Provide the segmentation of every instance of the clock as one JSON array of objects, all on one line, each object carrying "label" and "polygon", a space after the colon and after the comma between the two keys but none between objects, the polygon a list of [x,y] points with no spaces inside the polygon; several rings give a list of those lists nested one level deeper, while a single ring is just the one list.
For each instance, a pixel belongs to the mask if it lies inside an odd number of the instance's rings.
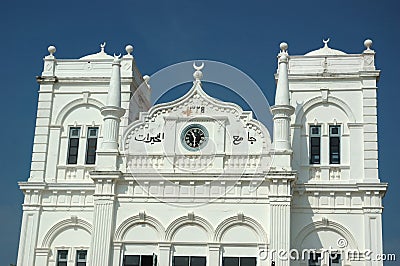
[{"label": "clock", "polygon": [[187,126],[182,132],[181,137],[181,141],[184,147],[189,150],[191,151],[195,151],[199,150],[206,145],[206,144],[208,140],[208,132],[205,127],[199,124],[194,124]]}]

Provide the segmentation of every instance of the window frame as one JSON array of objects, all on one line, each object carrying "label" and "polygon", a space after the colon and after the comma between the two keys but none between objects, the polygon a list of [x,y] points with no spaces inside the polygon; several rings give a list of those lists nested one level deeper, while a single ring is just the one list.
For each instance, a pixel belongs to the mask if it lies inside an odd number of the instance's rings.
[{"label": "window frame", "polygon": [[[84,249],[79,249],[77,250],[76,251],[75,266],[86,266],[88,262],[87,260],[88,258],[88,250]],[[85,252],[85,257],[84,261],[80,261],[79,257],[79,253],[81,252]],[[79,264],[81,263],[84,263],[84,265]]]},{"label": "window frame", "polygon": [[[329,164],[341,164],[341,151],[342,129],[341,125],[329,125]],[[337,133],[332,133],[332,129],[338,129]],[[337,144],[332,143],[334,142],[335,140]],[[333,157],[336,155],[337,159]],[[334,150],[336,151],[334,153],[333,149]]]},{"label": "window frame", "polygon": [[[67,158],[67,165],[75,165],[78,163],[79,151],[79,145],[81,134],[81,127],[79,126],[71,126],[73,127],[69,127],[68,136]],[[77,135],[73,135],[72,132],[74,130],[78,130],[78,134]],[[76,152],[72,154],[71,153],[72,149],[76,149]],[[72,146],[73,141],[76,141],[76,146],[75,144]],[[72,157],[75,157],[75,160],[71,160]]]},{"label": "window frame", "polygon": [[[309,125],[309,137],[308,135],[309,143],[309,164],[312,165],[317,165],[321,164],[321,139],[322,125],[317,125],[311,124],[313,125]],[[313,128],[318,128],[318,133],[313,133]],[[317,141],[319,145],[313,145],[313,141]],[[314,160],[314,156],[318,156],[318,160]],[[319,151],[316,153],[314,153],[314,149],[315,150]]]},{"label": "window frame", "polygon": [[207,256],[201,256],[195,255],[191,256],[187,255],[176,255],[178,256],[173,256],[172,261],[172,266],[175,266],[175,258],[179,257],[181,258],[185,257],[188,258],[188,265],[186,266],[191,266],[192,262],[192,259],[195,258],[200,258],[204,259],[205,265],[207,265]]},{"label": "window frame", "polygon": [[[87,128],[86,143],[85,160],[85,164],[88,165],[94,165],[96,162],[96,153],[98,141],[99,133],[99,127],[95,126],[91,126]],[[96,130],[96,134],[95,136],[91,136],[90,133],[91,130]],[[89,152],[91,153],[92,151],[91,146],[94,146],[94,149],[93,154],[89,154]],[[93,159],[93,161],[88,161],[89,155],[91,159],[92,157]],[[91,145],[90,143],[93,139],[94,141],[94,145]]]},{"label": "window frame", "polygon": [[242,259],[255,259],[255,266],[257,265],[257,257],[239,257],[227,256],[223,256],[222,259],[222,266],[225,266],[225,260],[226,258],[231,259],[237,259],[237,264],[238,262],[237,266],[241,266],[242,262],[243,263]]},{"label": "window frame", "polygon": [[139,257],[139,266],[141,266],[142,262],[142,257],[152,257],[152,265],[155,259],[156,265],[157,263],[157,255],[153,253],[152,255],[144,254],[139,255],[135,254],[136,255],[130,254],[124,255],[123,257],[123,261],[122,265],[125,266],[131,266],[129,265],[130,264],[126,265],[126,257],[130,256],[135,257]]},{"label": "window frame", "polygon": [[[70,252],[69,251],[71,250],[67,249],[57,249],[56,252],[56,264],[54,265],[59,266],[63,266],[63,265],[67,266],[68,264],[68,259],[69,259],[68,257]],[[60,252],[66,252],[66,256],[65,260],[60,260]],[[64,264],[59,264],[61,263],[66,263]]]}]

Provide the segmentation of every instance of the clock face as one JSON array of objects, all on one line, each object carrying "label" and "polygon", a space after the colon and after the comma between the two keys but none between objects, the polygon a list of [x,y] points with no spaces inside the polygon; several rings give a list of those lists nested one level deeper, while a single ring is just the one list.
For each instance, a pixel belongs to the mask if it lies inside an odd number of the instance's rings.
[{"label": "clock face", "polygon": [[191,125],[187,127],[186,127],[182,133],[182,142],[185,147],[189,150],[198,150],[203,147],[206,143],[208,139],[208,135],[207,131],[203,126],[199,125]]}]

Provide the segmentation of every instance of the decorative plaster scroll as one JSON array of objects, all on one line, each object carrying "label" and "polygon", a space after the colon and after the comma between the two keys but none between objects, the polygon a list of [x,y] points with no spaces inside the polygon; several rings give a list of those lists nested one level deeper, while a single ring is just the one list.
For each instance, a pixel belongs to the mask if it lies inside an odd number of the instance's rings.
[{"label": "decorative plaster scroll", "polygon": [[162,224],[156,219],[146,214],[143,211],[138,214],[127,219],[120,224],[115,232],[114,239],[114,241],[123,241],[125,236],[129,229],[136,225],[141,224],[147,224],[152,227],[156,230],[159,237],[160,241],[163,241],[165,238],[165,230]]},{"label": "decorative plaster scroll", "polygon": [[244,225],[255,231],[255,232],[259,238],[259,243],[268,243],[267,235],[262,225],[255,220],[247,216],[243,215],[243,213],[241,213],[237,215],[226,219],[218,225],[217,229],[216,227],[214,238],[213,241],[215,242],[219,242],[221,241],[224,234],[228,229],[236,225]]},{"label": "decorative plaster scroll", "polygon": [[354,250],[358,249],[357,243],[354,237],[350,231],[344,226],[336,222],[326,219],[328,218],[323,218],[322,220],[311,223],[304,227],[299,233],[295,239],[293,243],[294,243],[293,247],[301,250],[304,239],[310,234],[314,232],[323,231],[330,231],[335,232],[344,237],[347,241],[350,248]]},{"label": "decorative plaster scroll", "polygon": [[174,236],[176,233],[180,228],[190,224],[191,225],[195,225],[199,226],[205,230],[207,234],[210,241],[212,241],[212,237],[214,236],[214,230],[212,226],[208,221],[201,217],[197,216],[195,216],[192,212],[193,216],[189,214],[186,216],[181,217],[175,220],[170,224],[166,230],[166,240],[168,241],[172,241]]},{"label": "decorative plaster scroll", "polygon": [[69,228],[81,228],[86,231],[90,234],[92,234],[92,225],[88,222],[75,216],[71,216],[71,218],[63,220],[59,222],[52,226],[48,232],[46,234],[43,239],[41,247],[44,248],[49,248],[52,243],[57,236],[63,231]]},{"label": "decorative plaster scroll", "polygon": [[61,126],[64,120],[71,111],[76,108],[82,106],[88,105],[96,107],[99,110],[104,107],[104,104],[99,101],[98,100],[89,98],[86,101],[83,96],[83,98],[77,99],[70,102],[62,108],[60,112],[58,114],[53,124],[59,126]]},{"label": "decorative plaster scroll", "polygon": [[327,95],[327,97],[326,102],[323,98],[323,96],[315,97],[311,99],[304,103],[301,107],[296,110],[296,117],[295,124],[301,124],[301,120],[302,121],[304,116],[311,110],[317,106],[323,104],[331,104],[336,106],[343,110],[347,116],[349,120],[349,123],[356,123],[356,120],[354,115],[350,107],[342,100],[338,98],[333,96]]}]

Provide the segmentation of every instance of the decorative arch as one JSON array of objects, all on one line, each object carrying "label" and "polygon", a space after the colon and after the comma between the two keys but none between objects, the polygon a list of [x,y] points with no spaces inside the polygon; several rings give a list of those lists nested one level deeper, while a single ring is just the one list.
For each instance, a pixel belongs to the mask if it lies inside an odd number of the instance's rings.
[{"label": "decorative arch", "polygon": [[309,112],[310,110],[319,105],[326,104],[331,104],[338,107],[339,108],[345,113],[348,118],[350,123],[356,123],[356,120],[354,115],[350,107],[342,100],[338,98],[333,96],[328,96],[326,100],[322,96],[318,96],[311,99],[302,105],[302,108],[299,108],[296,112],[296,117],[295,124],[299,125],[301,122],[305,114]]},{"label": "decorative arch", "polygon": [[92,225],[88,222],[75,216],[72,216],[71,218],[63,220],[57,223],[50,228],[43,239],[41,248],[50,248],[51,243],[52,243],[57,236],[58,235],[63,231],[70,228],[80,228],[86,231],[91,235],[92,233]]},{"label": "decorative arch", "polygon": [[214,229],[210,223],[202,217],[196,216],[192,213],[190,213],[186,216],[180,217],[175,220],[167,227],[166,232],[166,241],[172,241],[173,238],[177,231],[184,226],[189,224],[190,225],[195,225],[199,226],[205,230],[207,235],[208,235],[209,240],[211,241],[214,234]]},{"label": "decorative arch", "polygon": [[244,225],[255,231],[259,238],[259,242],[267,244],[268,238],[267,239],[267,234],[261,224],[260,224],[255,220],[249,217],[242,214],[238,214],[237,216],[230,217],[221,222],[216,229],[214,237],[214,241],[217,242],[221,242],[222,238],[222,237],[227,230],[233,226],[238,225]]},{"label": "decorative arch", "polygon": [[136,225],[145,224],[146,224],[152,227],[156,230],[159,237],[160,241],[163,241],[165,238],[165,230],[162,224],[156,219],[152,217],[147,215],[144,212],[137,215],[130,217],[121,223],[118,227],[115,233],[114,238],[115,241],[123,241],[124,238],[129,229]]},{"label": "decorative arch", "polygon": [[350,231],[347,228],[340,224],[336,222],[325,219],[322,219],[322,221],[317,221],[309,224],[302,229],[299,233],[295,239],[294,243],[294,248],[301,249],[301,245],[307,236],[314,232],[323,231],[323,230],[330,231],[334,232],[340,235],[346,239],[348,243],[348,246],[352,249],[358,249],[358,246],[356,241],[354,237]]},{"label": "decorative arch", "polygon": [[267,148],[272,143],[270,128],[268,128],[261,122],[253,118],[253,113],[250,111],[245,111],[238,105],[234,103],[224,102],[210,96],[205,92],[203,90],[200,83],[196,83],[192,87],[186,94],[181,97],[170,102],[157,104],[153,106],[146,112],[141,112],[138,119],[127,126],[122,137],[122,148],[128,152],[135,133],[138,129],[149,126],[149,121],[153,121],[157,119],[157,117],[165,117],[169,116],[169,118],[177,116],[173,113],[180,107],[188,104],[193,99],[203,99],[207,104],[208,108],[215,108],[215,110],[219,110],[228,113],[236,114],[238,121],[242,120],[245,125],[249,127],[253,127],[266,144],[263,145],[263,149]]},{"label": "decorative arch", "polygon": [[98,100],[90,98],[84,99],[86,98],[80,98],[72,101],[65,105],[60,111],[57,116],[55,121],[55,125],[61,126],[64,120],[70,111],[78,107],[83,106],[92,106],[98,109],[99,110],[104,107],[104,104],[102,103]]}]

